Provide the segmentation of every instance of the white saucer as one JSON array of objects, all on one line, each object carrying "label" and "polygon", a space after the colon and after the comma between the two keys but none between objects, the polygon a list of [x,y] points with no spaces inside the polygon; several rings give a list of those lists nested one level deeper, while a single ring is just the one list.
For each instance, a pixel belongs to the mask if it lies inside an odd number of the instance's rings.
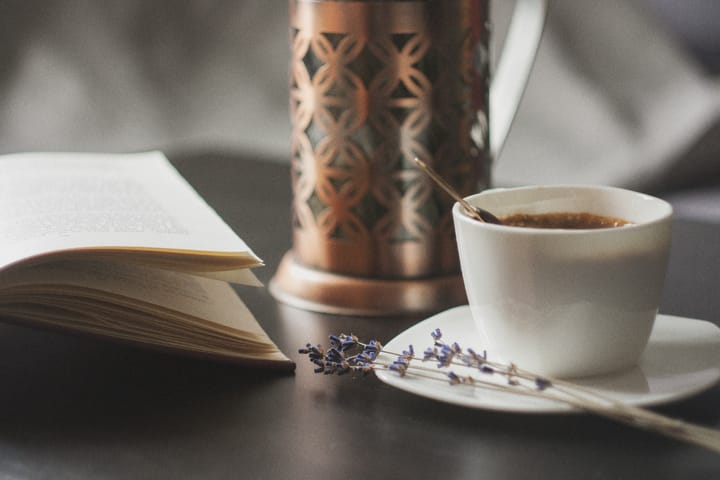
[{"label": "white saucer", "polygon": [[[647,347],[638,365],[631,370],[611,375],[574,379],[573,383],[580,384],[613,399],[637,406],[657,405],[686,398],[712,387],[720,380],[720,328],[710,322],[666,315],[658,315]],[[567,413],[577,411],[571,407],[545,399],[460,385],[452,386],[447,382],[418,377],[411,374],[401,377],[396,372],[376,370],[376,375],[383,382],[411,393],[436,400],[472,408],[521,413]],[[450,343],[457,341],[465,348],[472,347],[477,351],[488,350],[488,359],[494,359],[492,349],[477,344],[479,337],[468,306],[461,306],[442,312],[423,321],[403,332],[384,346],[386,351],[401,352],[413,344],[416,354],[422,357],[422,352],[433,343],[431,332],[440,327],[444,340]],[[425,362],[425,366],[434,367],[436,362]],[[488,378],[497,378],[498,383],[506,383],[496,375]]]}]

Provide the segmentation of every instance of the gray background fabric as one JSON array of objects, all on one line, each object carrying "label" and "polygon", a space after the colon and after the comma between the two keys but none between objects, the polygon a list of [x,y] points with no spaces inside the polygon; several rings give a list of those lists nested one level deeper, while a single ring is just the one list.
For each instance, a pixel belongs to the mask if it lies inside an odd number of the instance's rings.
[{"label": "gray background fabric", "polygon": [[[289,127],[287,103],[288,33],[286,0],[104,0],[2,0],[0,8],[0,153],[33,150],[129,151],[153,148],[242,150],[281,160],[289,158]],[[502,154],[494,168],[495,183],[504,185],[538,183],[603,183],[652,190],[702,185],[720,176],[720,88],[713,72],[719,68],[716,26],[720,21],[716,0],[554,0],[540,50],[520,111]],[[495,17],[500,35],[510,11],[509,2],[496,1]]]},{"label": "gray background fabric", "polygon": [[149,1],[127,0],[3,0],[0,4],[0,55],[3,59],[0,86],[0,149],[4,152],[30,150],[86,150],[119,151],[153,148],[211,148],[259,150],[282,156],[288,145],[287,82],[288,48],[286,3],[279,0],[157,0]]},{"label": "gray background fabric", "polygon": [[[712,168],[720,172],[705,156],[689,152],[714,126],[720,112],[720,89],[716,83],[645,4],[623,0],[575,0],[555,2],[526,96],[504,154],[497,163],[496,178],[502,183],[603,183],[646,189],[680,179],[675,176],[669,177],[667,173],[677,171],[680,158],[694,175],[703,176]],[[708,147],[718,153],[719,143]]]}]

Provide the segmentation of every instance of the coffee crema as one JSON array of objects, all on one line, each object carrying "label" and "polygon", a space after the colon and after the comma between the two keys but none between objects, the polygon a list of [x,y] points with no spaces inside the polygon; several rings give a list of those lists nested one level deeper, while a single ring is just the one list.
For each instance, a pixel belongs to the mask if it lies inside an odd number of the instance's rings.
[{"label": "coffee crema", "polygon": [[534,214],[519,213],[500,217],[502,224],[508,226],[551,229],[598,229],[620,227],[633,223],[623,219],[609,216],[598,215],[586,212],[550,212],[552,213]]}]

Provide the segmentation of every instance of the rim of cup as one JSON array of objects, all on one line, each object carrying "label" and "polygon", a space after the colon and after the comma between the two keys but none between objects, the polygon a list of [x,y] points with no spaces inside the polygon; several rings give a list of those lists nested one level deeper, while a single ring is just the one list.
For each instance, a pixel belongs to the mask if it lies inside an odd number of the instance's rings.
[{"label": "rim of cup", "polygon": [[[579,213],[584,212],[623,219],[631,223],[618,228],[573,229],[557,228],[522,227],[486,223],[471,218],[457,201],[453,206],[453,215],[461,221],[468,222],[480,228],[494,229],[510,233],[551,235],[568,234],[577,235],[617,233],[626,230],[634,230],[667,221],[672,218],[673,208],[667,201],[648,194],[614,186],[579,184],[560,184],[556,185],[537,185],[493,188],[465,197],[471,205],[483,208],[500,217],[510,214],[520,213],[535,214],[565,212]],[[594,205],[586,208],[568,208],[568,197],[584,198],[583,203]],[[557,208],[545,206],[565,202],[566,206]],[[631,205],[618,205],[622,202],[630,202]],[[509,202],[507,197],[517,197]]]}]

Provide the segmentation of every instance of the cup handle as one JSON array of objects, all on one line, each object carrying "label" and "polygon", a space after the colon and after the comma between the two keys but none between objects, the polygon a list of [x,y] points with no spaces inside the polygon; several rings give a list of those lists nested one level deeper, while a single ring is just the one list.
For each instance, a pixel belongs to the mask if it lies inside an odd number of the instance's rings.
[{"label": "cup handle", "polygon": [[491,159],[497,159],[503,147],[523,95],[538,48],[544,27],[547,10],[547,0],[517,0],[513,12],[502,53],[500,57],[490,86],[489,111],[489,130]]}]

